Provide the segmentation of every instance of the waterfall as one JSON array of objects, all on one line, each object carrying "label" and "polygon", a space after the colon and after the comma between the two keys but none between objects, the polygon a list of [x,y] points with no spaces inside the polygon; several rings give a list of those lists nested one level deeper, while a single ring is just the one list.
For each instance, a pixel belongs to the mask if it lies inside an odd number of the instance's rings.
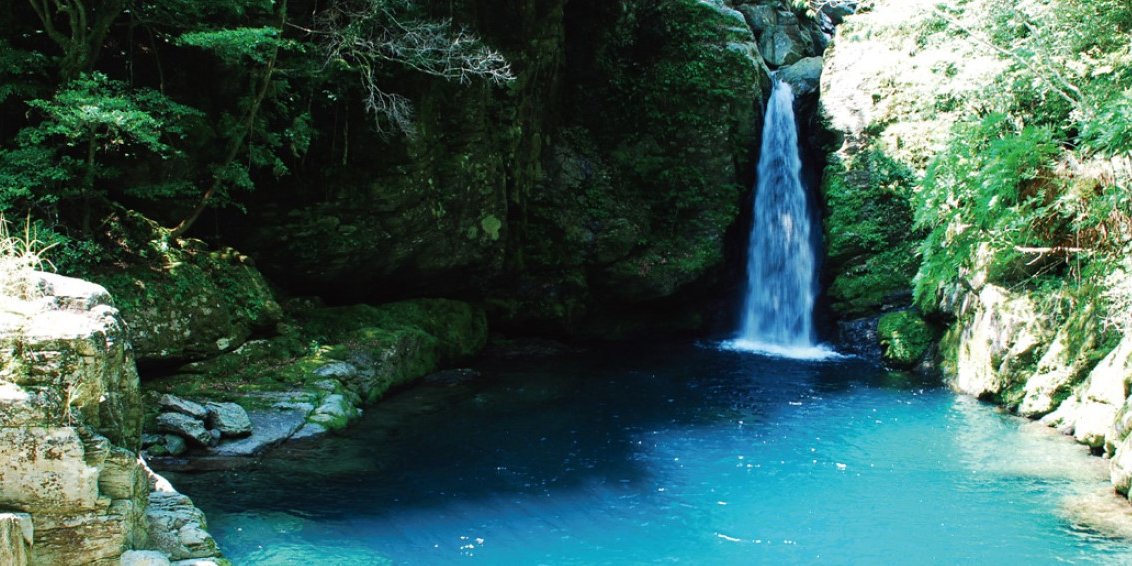
[{"label": "waterfall", "polygon": [[800,178],[801,165],[793,106],[793,92],[789,83],[776,81],[769,101],[765,119],[753,209],[753,220],[748,250],[747,287],[740,328],[736,339],[729,343],[730,348],[807,358],[828,356],[832,352],[817,345],[813,325],[813,310],[817,293],[816,265],[812,236],[811,216],[805,191]]}]

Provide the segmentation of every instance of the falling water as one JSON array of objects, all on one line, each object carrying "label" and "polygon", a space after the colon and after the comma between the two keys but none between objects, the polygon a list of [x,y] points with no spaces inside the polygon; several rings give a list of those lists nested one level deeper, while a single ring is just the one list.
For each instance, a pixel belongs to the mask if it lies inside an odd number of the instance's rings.
[{"label": "falling water", "polygon": [[813,310],[816,293],[815,257],[811,237],[811,218],[800,176],[801,166],[793,107],[793,91],[788,83],[776,81],[768,106],[764,127],[754,204],[754,218],[748,249],[748,284],[741,325],[737,338],[730,344],[733,348],[756,350],[794,357],[809,357],[830,353],[816,345],[813,324]]}]

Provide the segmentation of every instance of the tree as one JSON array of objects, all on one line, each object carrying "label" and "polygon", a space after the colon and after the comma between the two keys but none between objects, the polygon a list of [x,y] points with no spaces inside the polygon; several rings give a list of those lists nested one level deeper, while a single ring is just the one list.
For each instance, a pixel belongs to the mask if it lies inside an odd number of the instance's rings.
[{"label": "tree", "polygon": [[82,225],[84,232],[89,232],[92,201],[106,198],[106,192],[98,189],[97,180],[116,176],[120,172],[106,164],[106,158],[114,154],[136,155],[143,151],[161,157],[170,157],[179,153],[169,142],[185,137],[181,124],[186,117],[199,115],[198,111],[175,102],[160,93],[147,89],[133,89],[100,73],[84,74],[68,82],[51,98],[27,101],[28,106],[38,112],[41,119],[37,124],[22,129],[16,137],[16,148],[0,151],[0,201],[8,207],[21,202],[26,208],[34,204],[79,201],[82,208]]},{"label": "tree", "polygon": [[65,81],[76,78],[81,73],[91,71],[98,58],[108,33],[127,5],[128,0],[28,0],[48,37],[62,49],[59,66],[61,78]]},{"label": "tree", "polygon": [[319,18],[317,30],[310,30],[319,40],[328,65],[340,65],[357,74],[363,90],[365,107],[374,117],[375,128],[382,133],[390,127],[410,135],[414,132],[412,104],[405,96],[389,90],[383,85],[379,74],[384,65],[390,64],[444,79],[467,83],[474,79],[484,79],[498,85],[515,79],[510,66],[502,54],[484,44],[474,35],[464,29],[456,28],[450,20],[430,20],[423,17],[413,0],[334,0]]}]

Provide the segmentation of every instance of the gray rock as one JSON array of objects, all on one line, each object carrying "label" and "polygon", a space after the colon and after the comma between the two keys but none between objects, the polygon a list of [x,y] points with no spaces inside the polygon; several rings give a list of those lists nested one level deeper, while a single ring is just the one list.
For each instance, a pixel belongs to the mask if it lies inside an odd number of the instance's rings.
[{"label": "gray rock", "polygon": [[188,447],[183,439],[177,435],[163,435],[163,442],[162,446],[168,455],[174,456],[178,456],[185,453]]},{"label": "gray rock", "polygon": [[210,445],[212,438],[202,422],[187,415],[180,413],[165,412],[159,415],[157,419],[157,429],[162,432],[166,432],[178,435],[196,445],[203,447]]},{"label": "gray rock", "polygon": [[760,53],[768,65],[775,67],[790,65],[806,57],[812,46],[808,37],[804,36],[796,22],[792,24],[782,24],[768,29],[759,40],[758,45]]},{"label": "gray rock", "polygon": [[196,508],[188,497],[176,492],[156,491],[149,495],[149,504],[145,512],[153,545],[174,560],[181,560],[193,558],[209,558],[217,556],[219,552],[215,541],[203,529],[205,518],[203,512]]},{"label": "gray rock", "polygon": [[358,368],[348,362],[334,361],[321,366],[314,370],[314,374],[320,377],[343,378],[348,378],[358,374]]},{"label": "gray rock", "polygon": [[319,437],[329,432],[329,429],[315,422],[308,422],[303,427],[290,437],[290,440],[302,440]]},{"label": "gray rock", "polygon": [[845,17],[854,14],[858,8],[858,4],[857,0],[827,0],[820,6],[820,13],[828,18],[833,25],[838,25],[842,23]]},{"label": "gray rock", "polygon": [[251,456],[259,454],[291,437],[304,425],[307,415],[314,407],[308,403],[294,402],[286,405],[281,401],[274,410],[253,410],[248,414],[253,423],[253,432],[251,436],[226,442],[210,451],[210,455],[229,457]]},{"label": "gray rock", "polygon": [[783,67],[776,73],[776,78],[791,85],[796,96],[803,96],[818,92],[820,88],[820,83],[824,61],[822,57],[808,57],[788,66]]},{"label": "gray rock", "polygon": [[211,438],[210,441],[209,446],[214,446],[218,445],[222,437],[222,435],[219,430],[215,429],[208,429],[208,432]]},{"label": "gray rock", "polygon": [[160,551],[150,550],[133,550],[122,553],[120,566],[170,566],[170,562],[167,556]]},{"label": "gray rock", "polygon": [[249,436],[252,432],[252,424],[248,415],[243,407],[235,403],[226,403],[210,402],[206,404],[208,412],[207,423],[209,428],[218,430],[223,437],[230,438],[239,438]]},{"label": "gray rock", "polygon": [[736,8],[744,17],[748,25],[755,34],[759,36],[766,30],[778,24],[777,12],[777,8],[769,5],[743,5]]},{"label": "gray rock", "polygon": [[158,404],[163,411],[179,413],[187,415],[200,420],[205,420],[208,415],[208,411],[204,405],[169,394],[164,394],[159,399]]},{"label": "gray rock", "polygon": [[142,434],[142,447],[145,448],[164,442],[164,436],[156,434],[147,434]]}]

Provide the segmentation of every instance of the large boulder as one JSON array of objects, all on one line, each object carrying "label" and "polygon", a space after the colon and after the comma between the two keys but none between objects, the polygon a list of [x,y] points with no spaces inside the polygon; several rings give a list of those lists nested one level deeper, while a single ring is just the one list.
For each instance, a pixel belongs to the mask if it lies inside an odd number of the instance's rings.
[{"label": "large boulder", "polygon": [[84,275],[110,290],[128,328],[138,362],[142,364],[164,364],[201,359],[236,348],[255,332],[269,330],[280,320],[282,312],[265,280],[248,257],[230,248],[213,250],[199,240],[170,238],[168,231],[136,212],[122,212],[114,225],[129,248],[146,251],[130,253],[112,269],[100,268]]},{"label": "large boulder", "polygon": [[766,63],[773,68],[791,65],[804,58],[814,54],[813,37],[804,31],[796,16],[790,11],[780,11],[777,19],[777,23],[764,31],[758,42],[759,51]]},{"label": "large boulder", "polygon": [[184,414],[198,420],[203,420],[207,418],[209,414],[209,410],[204,406],[198,403],[169,394],[164,394],[159,398],[158,403],[159,408],[164,411]]},{"label": "large boulder", "polygon": [[[718,1],[633,2],[614,4],[597,0],[572,1],[566,13],[566,36],[576,38],[566,62],[566,83],[576,85],[567,101],[569,121],[544,153],[538,187],[529,197],[519,254],[524,267],[513,281],[492,293],[491,314],[502,325],[602,335],[602,316],[625,320],[640,312],[677,312],[677,302],[692,300],[719,279],[724,264],[727,233],[738,217],[741,198],[751,181],[751,170],[761,119],[761,98],[770,86],[769,74],[743,15]],[[656,317],[639,326],[658,330]]]},{"label": "large boulder", "polygon": [[208,412],[206,423],[208,428],[218,430],[224,438],[240,438],[252,434],[252,423],[245,409],[237,403],[227,402],[210,402],[206,404]]},{"label": "large boulder", "polygon": [[816,95],[820,88],[820,82],[824,63],[824,59],[820,56],[804,58],[788,66],[779,69],[775,76],[778,80],[789,83],[797,97]]},{"label": "large boulder", "polygon": [[157,418],[156,425],[158,431],[174,434],[191,442],[199,447],[206,447],[214,443],[213,438],[202,421],[180,413],[166,412],[160,414]]}]

